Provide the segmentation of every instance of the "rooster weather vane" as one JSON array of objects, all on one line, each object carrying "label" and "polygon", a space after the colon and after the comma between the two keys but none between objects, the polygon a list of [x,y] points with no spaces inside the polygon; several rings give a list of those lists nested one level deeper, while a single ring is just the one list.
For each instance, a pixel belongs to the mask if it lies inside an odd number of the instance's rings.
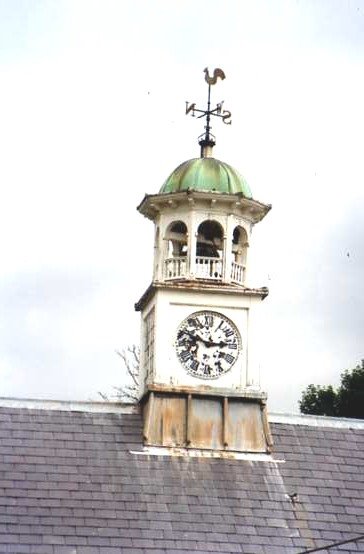
[{"label": "rooster weather vane", "polygon": [[[212,76],[209,75],[208,67],[204,69],[205,76],[205,80],[208,85],[208,96],[207,109],[203,110],[196,108],[196,104],[186,101],[186,109],[185,113],[187,116],[190,112],[193,117],[201,118],[206,117],[205,131],[199,138],[199,143],[202,149],[206,146],[214,147],[215,143],[215,137],[212,135],[210,122],[211,116],[220,117],[224,123],[230,125],[231,123],[231,112],[223,109],[223,101],[217,103],[215,108],[211,110],[211,86],[216,84],[218,79],[225,80],[225,74],[223,70],[219,68],[215,68]],[[201,114],[196,116],[196,113]]]}]

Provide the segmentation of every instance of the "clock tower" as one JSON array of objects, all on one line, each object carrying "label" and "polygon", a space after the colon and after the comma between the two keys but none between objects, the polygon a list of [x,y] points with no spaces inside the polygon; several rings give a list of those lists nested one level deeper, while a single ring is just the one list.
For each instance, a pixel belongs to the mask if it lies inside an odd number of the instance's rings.
[{"label": "clock tower", "polygon": [[199,113],[206,117],[205,133],[199,138],[200,158],[185,161],[172,172],[157,194],[146,195],[138,207],[138,211],[154,223],[154,261],[152,282],[135,306],[141,313],[141,342],[140,381],[144,420],[144,441],[146,445],[242,452],[270,452],[271,440],[266,413],[266,394],[261,391],[256,379],[259,354],[259,328],[256,321],[260,303],[268,294],[267,288],[255,288],[250,285],[248,271],[248,252],[253,226],[264,218],[271,206],[254,200],[248,184],[234,168],[212,156],[215,139],[211,133],[210,118],[215,115],[229,124],[231,115],[218,104],[215,109],[211,109],[210,92],[218,77],[226,78],[222,70],[216,69],[212,78],[205,69],[208,88],[208,110],[198,110],[194,104],[187,105],[186,112]]}]

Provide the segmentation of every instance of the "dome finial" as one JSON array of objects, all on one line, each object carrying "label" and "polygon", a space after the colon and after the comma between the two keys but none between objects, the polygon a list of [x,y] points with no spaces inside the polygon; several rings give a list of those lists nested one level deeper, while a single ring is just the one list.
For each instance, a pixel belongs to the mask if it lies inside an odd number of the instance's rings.
[{"label": "dome finial", "polygon": [[205,132],[199,137],[198,141],[201,148],[200,156],[201,158],[208,157],[212,157],[212,150],[216,143],[215,137],[211,132],[210,120],[211,115],[221,117],[224,124],[231,124],[231,112],[223,109],[223,102],[217,103],[215,108],[211,110],[211,104],[210,100],[211,94],[211,85],[215,85],[219,77],[223,81],[225,78],[225,74],[223,70],[215,67],[212,78],[209,74],[207,66],[204,70],[205,76],[205,80],[208,85],[208,96],[207,109],[205,110],[197,109],[195,103],[190,104],[186,101],[186,115],[191,112],[191,114],[194,118],[196,112],[201,114],[197,118],[206,117]]}]

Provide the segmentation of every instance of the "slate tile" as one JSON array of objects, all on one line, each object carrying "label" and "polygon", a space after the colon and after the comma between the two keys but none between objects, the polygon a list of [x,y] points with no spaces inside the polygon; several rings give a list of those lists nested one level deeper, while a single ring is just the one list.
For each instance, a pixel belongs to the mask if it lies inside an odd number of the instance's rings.
[{"label": "slate tile", "polygon": [[147,549],[145,550],[152,549],[155,545],[154,540],[150,538],[151,539],[145,538],[133,538],[132,541],[132,545],[138,548],[142,548]]},{"label": "slate tile", "polygon": [[111,546],[110,538],[108,537],[102,537],[89,535],[88,537],[87,535],[87,541],[88,545],[93,546],[98,546],[102,547],[107,546]]},{"label": "slate tile", "polygon": [[171,531],[172,529],[172,522],[168,521],[164,521],[152,520],[149,523],[150,529],[153,530],[153,529],[158,530],[164,531],[165,530]]},{"label": "slate tile", "polygon": [[[122,536],[121,533],[117,527],[99,527],[95,528],[94,533],[101,537],[110,537],[108,538]],[[128,529],[127,529],[125,533],[126,536],[132,536],[132,531]],[[139,530],[138,529],[140,535],[140,528]]]},{"label": "slate tile", "polygon": [[77,548],[77,554],[100,554],[100,550],[98,547],[92,546],[81,546]]},{"label": "slate tile", "polygon": [[260,545],[243,545],[242,548],[242,552],[245,554],[264,554],[264,548]]},{"label": "slate tile", "polygon": [[2,534],[1,539],[2,543],[5,544],[19,544],[19,535],[6,532],[7,533]]},{"label": "slate tile", "polygon": [[[282,547],[280,546],[269,545],[268,547],[266,546],[264,547],[263,552],[269,554],[282,554]],[[293,546],[291,547],[284,547],[284,553],[287,554],[297,554],[297,550]]]},{"label": "slate tile", "polygon": [[9,544],[3,546],[3,554],[30,554],[31,552],[31,548],[33,548],[29,545],[23,544],[25,545],[17,544]]},{"label": "slate tile", "polygon": [[[188,505],[170,504],[169,503],[168,508],[168,510],[166,505],[162,505],[166,508],[160,511],[166,511],[178,513],[181,512],[189,512],[190,510]],[[150,504],[150,506],[148,506],[148,509],[153,510],[153,504]]]},{"label": "slate tile", "polygon": [[147,528],[149,529],[142,529],[140,532],[141,538],[156,539],[162,539],[164,538],[164,534],[163,530],[159,529],[157,529],[159,530]]},{"label": "slate tile", "polygon": [[86,537],[71,535],[73,536],[65,536],[65,544],[67,545],[78,546],[87,545],[87,539]]},{"label": "slate tile", "polygon": [[60,545],[64,545],[65,543],[65,537],[61,535],[53,534],[54,533],[47,535],[48,534],[43,534],[42,536],[42,540],[38,541],[41,543],[45,544]]},{"label": "slate tile", "polygon": [[[113,520],[104,519],[102,525],[107,525],[108,527],[112,527],[122,529],[131,527],[135,520],[111,519]],[[92,521],[88,519],[87,522],[88,525],[93,525]]]}]

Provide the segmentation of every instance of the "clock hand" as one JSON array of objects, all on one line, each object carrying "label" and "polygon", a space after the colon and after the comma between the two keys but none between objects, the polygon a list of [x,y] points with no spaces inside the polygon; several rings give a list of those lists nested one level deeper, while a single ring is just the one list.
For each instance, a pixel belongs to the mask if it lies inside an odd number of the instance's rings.
[{"label": "clock hand", "polygon": [[218,346],[221,347],[228,345],[225,341],[215,342],[211,340],[206,340],[202,338],[202,337],[187,330],[186,329],[185,333],[192,338],[195,344],[198,341],[202,342],[206,347]]},{"label": "clock hand", "polygon": [[214,342],[211,337],[211,334],[210,336],[210,340],[207,342],[209,342],[208,346],[216,346],[223,347],[228,345],[228,343],[224,341]]},{"label": "clock hand", "polygon": [[186,330],[185,332],[192,340],[193,338],[194,343],[196,343],[198,341],[206,343],[205,342],[203,338],[198,335]]},{"label": "clock hand", "polygon": [[221,347],[226,346],[227,343],[226,343],[222,341],[218,342],[210,341],[205,340],[201,338],[202,342],[208,347],[217,346]]}]

